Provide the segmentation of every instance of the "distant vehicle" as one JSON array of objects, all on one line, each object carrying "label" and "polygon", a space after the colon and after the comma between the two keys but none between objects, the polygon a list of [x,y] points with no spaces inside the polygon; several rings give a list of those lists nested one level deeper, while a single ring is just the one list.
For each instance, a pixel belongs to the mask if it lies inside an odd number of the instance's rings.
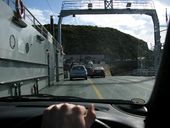
[{"label": "distant vehicle", "polygon": [[75,78],[83,78],[87,80],[87,71],[84,65],[75,65],[71,68],[70,73],[70,80],[73,80]]},{"label": "distant vehicle", "polygon": [[88,76],[92,76],[93,75],[93,71],[94,71],[93,67],[89,66],[86,66],[87,71],[88,75]]},{"label": "distant vehicle", "polygon": [[93,71],[93,75],[90,77],[105,77],[105,69],[102,67],[95,67]]},{"label": "distant vehicle", "polygon": [[93,67],[93,62],[91,61],[90,60],[87,64],[88,66]]}]

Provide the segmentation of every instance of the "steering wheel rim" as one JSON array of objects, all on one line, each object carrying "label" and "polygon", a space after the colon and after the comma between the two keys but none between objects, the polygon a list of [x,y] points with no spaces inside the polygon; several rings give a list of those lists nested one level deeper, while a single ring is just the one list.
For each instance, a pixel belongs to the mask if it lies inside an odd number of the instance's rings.
[{"label": "steering wheel rim", "polygon": [[100,125],[100,128],[111,128],[111,127],[107,125],[107,124],[102,121],[98,120],[100,119],[95,119],[95,121],[93,125],[92,124],[92,128],[94,127],[95,128],[94,124],[95,126],[95,122],[97,125]]},{"label": "steering wheel rim", "polygon": [[[24,127],[27,128],[28,126],[28,128],[33,125],[37,124],[37,126],[35,127],[41,126],[42,116],[43,115],[38,115],[40,116],[36,116],[25,120],[16,126],[15,128],[20,128]],[[98,127],[103,128],[111,128],[111,127],[107,125],[107,124],[100,120],[96,118],[94,124],[93,123],[92,128],[96,128],[95,124],[96,125],[98,125]],[[38,124],[39,123],[41,124]]]}]

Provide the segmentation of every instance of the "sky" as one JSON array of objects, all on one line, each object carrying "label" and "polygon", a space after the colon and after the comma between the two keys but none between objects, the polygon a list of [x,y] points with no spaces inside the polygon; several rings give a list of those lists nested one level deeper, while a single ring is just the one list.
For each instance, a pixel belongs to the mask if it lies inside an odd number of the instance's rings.
[{"label": "sky", "polygon": [[[64,18],[62,22],[63,24],[82,25],[91,25],[101,27],[109,27],[117,29],[123,32],[131,35],[143,40],[147,42],[150,49],[153,49],[154,45],[154,35],[153,22],[150,16],[144,15],[117,15],[113,14],[115,15],[85,15],[73,17],[72,16],[66,17]],[[58,22],[58,16],[59,16],[62,5],[63,0],[22,0],[24,4],[30,11],[42,24],[46,24],[50,23],[50,15],[53,15],[55,24],[59,23]],[[170,16],[170,0],[153,0],[155,8],[157,12],[160,24],[161,36],[161,43],[164,43],[166,32],[167,26],[165,13],[166,7],[168,16]],[[122,0],[125,1],[129,1],[127,0]],[[141,0],[137,0],[135,1],[139,1]]]}]

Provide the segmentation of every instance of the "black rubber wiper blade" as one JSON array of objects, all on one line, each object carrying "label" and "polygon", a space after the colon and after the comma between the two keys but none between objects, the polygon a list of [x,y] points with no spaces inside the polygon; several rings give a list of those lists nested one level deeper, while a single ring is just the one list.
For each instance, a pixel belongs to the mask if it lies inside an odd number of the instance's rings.
[{"label": "black rubber wiper blade", "polygon": [[55,100],[60,99],[83,99],[83,98],[72,96],[58,96],[47,94],[39,94],[35,95],[24,95],[21,97],[31,98],[29,99],[33,98],[31,99],[37,99],[35,98],[39,99],[37,98],[44,99],[57,99]]},{"label": "black rubber wiper blade", "polygon": [[10,102],[16,100],[14,101],[19,101],[28,100],[28,98],[26,98],[18,96],[9,96],[7,97],[2,97],[1,96],[0,101],[5,102]]},{"label": "black rubber wiper blade", "polygon": [[72,96],[58,96],[47,94],[38,94],[36,95],[30,95],[14,96],[4,97],[0,98],[0,101],[8,102],[17,101],[54,101],[71,102],[82,102],[95,103],[112,104],[132,105],[144,106],[146,104],[141,102],[141,99],[135,98],[131,100],[112,99],[88,99]]},{"label": "black rubber wiper blade", "polygon": [[65,101],[80,100],[84,99],[83,98],[71,96],[56,96],[48,94],[38,94],[36,95],[28,95],[16,96],[12,96],[4,97],[0,98],[0,101],[8,102],[15,101],[30,101],[34,100],[38,101],[38,100],[42,101],[44,100],[48,100],[63,101],[61,100]]}]

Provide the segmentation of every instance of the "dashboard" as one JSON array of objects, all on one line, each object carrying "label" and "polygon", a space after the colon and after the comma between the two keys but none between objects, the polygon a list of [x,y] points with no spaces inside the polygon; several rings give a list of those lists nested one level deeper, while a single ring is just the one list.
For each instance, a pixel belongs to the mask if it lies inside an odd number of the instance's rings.
[{"label": "dashboard", "polygon": [[[59,103],[61,102],[47,101],[30,101],[28,102],[0,102],[0,125],[5,127],[6,128],[22,128],[20,127],[28,128],[32,127],[41,128],[41,121],[44,109],[49,106],[53,104]],[[93,103],[95,107],[96,113],[96,117],[97,119],[93,125],[92,128],[107,128],[104,126],[102,126],[100,122],[104,123],[105,124],[111,128],[144,128],[144,126],[145,114],[142,114],[143,108],[139,107],[135,107],[130,105],[120,105],[114,104],[116,105],[111,104],[107,104]],[[92,103],[82,102],[68,102],[70,103],[82,105],[86,107],[86,108]],[[133,110],[134,111],[129,111],[129,110]],[[138,113],[139,110],[139,115]]]}]

